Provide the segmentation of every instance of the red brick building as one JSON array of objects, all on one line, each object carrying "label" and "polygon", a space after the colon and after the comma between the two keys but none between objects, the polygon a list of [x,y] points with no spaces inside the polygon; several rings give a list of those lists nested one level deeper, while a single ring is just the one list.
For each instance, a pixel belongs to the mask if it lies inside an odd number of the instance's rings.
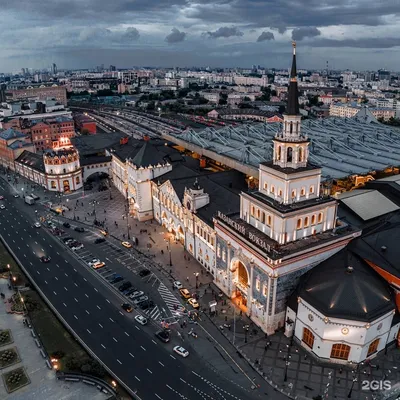
[{"label": "red brick building", "polygon": [[16,159],[26,150],[30,152],[35,152],[35,148],[31,141],[30,135],[28,135],[11,128],[0,132],[0,163],[7,168],[14,170],[14,160]]},{"label": "red brick building", "polygon": [[66,86],[58,86],[54,84],[50,86],[44,86],[42,83],[40,86],[28,85],[20,85],[14,89],[7,89],[6,93],[6,97],[11,100],[17,100],[36,97],[40,100],[45,100],[50,97],[56,99],[57,101],[67,107],[67,101]]},{"label": "red brick building", "polygon": [[82,133],[82,131],[86,131],[90,134],[95,134],[97,133],[97,129],[95,120],[91,119],[88,115],[79,114],[74,116],[75,123],[78,131]]}]

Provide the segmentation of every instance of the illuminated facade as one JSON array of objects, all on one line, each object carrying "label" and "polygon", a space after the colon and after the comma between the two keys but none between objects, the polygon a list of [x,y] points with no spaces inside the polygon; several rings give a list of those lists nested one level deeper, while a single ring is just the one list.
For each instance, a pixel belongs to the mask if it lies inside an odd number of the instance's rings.
[{"label": "illuminated facade", "polygon": [[278,132],[273,140],[273,160],[259,164],[259,190],[241,194],[240,213],[229,215],[220,212],[215,216],[216,244],[216,284],[229,298],[234,298],[251,319],[264,331],[271,334],[284,325],[287,298],[295,287],[301,275],[342,248],[359,233],[337,219],[337,204],[335,200],[326,196],[320,191],[321,169],[311,164],[308,159],[309,140],[301,131],[301,117],[299,111],[295,47],[294,43],[293,50],[293,59],[290,82],[287,111],[284,118],[282,131]]}]

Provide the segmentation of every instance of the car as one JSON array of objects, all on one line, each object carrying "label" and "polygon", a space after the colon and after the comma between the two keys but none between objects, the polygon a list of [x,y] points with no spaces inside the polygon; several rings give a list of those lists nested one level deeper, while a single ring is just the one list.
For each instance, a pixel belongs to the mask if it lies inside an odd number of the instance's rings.
[{"label": "car", "polygon": [[40,228],[41,226],[42,225],[38,222],[35,222],[34,225],[35,228]]},{"label": "car", "polygon": [[149,300],[145,301],[139,304],[139,306],[142,310],[146,310],[146,309],[154,307],[154,302],[152,300]]},{"label": "car", "polygon": [[74,239],[71,240],[67,242],[68,247],[70,247],[71,248],[76,246],[80,244],[79,242],[78,242]]},{"label": "car", "polygon": [[146,269],[142,269],[139,273],[139,276],[144,277],[150,274],[151,273],[150,270]]},{"label": "car", "polygon": [[175,346],[173,349],[174,352],[185,358],[188,357],[189,353],[187,350],[180,346]]},{"label": "car", "polygon": [[179,281],[174,281],[173,283],[173,287],[177,289],[179,289],[183,288],[183,286],[181,282]]},{"label": "car", "polygon": [[51,259],[50,256],[41,256],[40,258],[41,262],[45,263],[49,263]]},{"label": "car", "polygon": [[99,238],[95,239],[94,243],[97,244],[105,242],[105,238]]},{"label": "car", "polygon": [[123,280],[124,278],[122,276],[118,276],[114,278],[111,282],[113,284],[117,283]]},{"label": "car", "polygon": [[0,200],[4,200],[4,196],[0,196]]},{"label": "car", "polygon": [[100,260],[98,259],[93,259],[87,263],[89,264],[87,265],[92,266],[97,263],[100,263]]},{"label": "car", "polygon": [[70,223],[66,222],[64,222],[63,225],[65,228],[70,228],[71,227]]},{"label": "car", "polygon": [[132,244],[126,241],[122,241],[124,242],[121,242],[122,246],[126,247],[127,248],[131,248],[132,246]]},{"label": "car", "polygon": [[138,305],[143,302],[148,300],[148,296],[142,296],[137,298],[132,302],[136,305]]},{"label": "car", "polygon": [[187,288],[181,288],[179,291],[181,295],[184,299],[188,299],[191,298],[191,295]]},{"label": "car", "polygon": [[130,296],[131,299],[133,299],[137,297],[143,296],[144,294],[144,292],[142,291],[137,291],[133,292]]},{"label": "car", "polygon": [[107,277],[106,280],[108,280],[110,282],[117,277],[121,276],[115,273],[113,274],[112,275]]},{"label": "car", "polygon": [[0,205],[0,209],[5,209],[6,208],[5,205],[1,204],[3,205]]},{"label": "car", "polygon": [[170,340],[170,336],[167,330],[161,330],[155,333],[155,334],[158,339],[165,343],[168,343]]},{"label": "car", "polygon": [[200,307],[199,304],[196,299],[192,298],[191,297],[188,301],[188,302],[193,308],[198,309]]},{"label": "car", "polygon": [[132,283],[128,281],[120,285],[118,289],[122,292],[126,290],[132,286]]},{"label": "car", "polygon": [[133,309],[131,305],[127,303],[123,303],[121,306],[125,311],[129,313],[132,312]]},{"label": "car", "polygon": [[75,227],[75,229],[73,229],[77,232],[81,232],[79,233],[85,232],[85,229],[82,227]]},{"label": "car", "polygon": [[74,238],[70,237],[65,237],[67,238],[63,238],[63,242],[66,244],[70,243],[74,241]]},{"label": "car", "polygon": [[138,323],[142,325],[146,325],[147,323],[147,319],[141,315],[136,315],[134,318]]},{"label": "car", "polygon": [[15,198],[19,198],[20,197],[19,194],[15,194],[14,197]]},{"label": "car", "polygon": [[134,287],[130,287],[130,288],[125,290],[123,293],[124,295],[129,297],[130,295],[136,291],[136,288]]},{"label": "car", "polygon": [[95,269],[99,269],[102,268],[106,265],[104,262],[99,262],[97,263],[96,263],[93,265],[91,266]]},{"label": "car", "polygon": [[78,244],[76,244],[70,248],[74,251],[76,251],[84,248],[84,245],[80,243]]}]

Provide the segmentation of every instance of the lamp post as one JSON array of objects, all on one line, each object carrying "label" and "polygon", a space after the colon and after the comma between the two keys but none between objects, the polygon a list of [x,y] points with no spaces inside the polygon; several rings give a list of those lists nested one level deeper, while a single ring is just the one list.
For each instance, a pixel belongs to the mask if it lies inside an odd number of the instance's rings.
[{"label": "lamp post", "polygon": [[89,204],[93,205],[94,209],[94,223],[95,225],[97,221],[96,208],[96,204],[99,204],[99,202],[95,200],[90,203]]},{"label": "lamp post", "polygon": [[352,393],[355,381],[356,383],[357,381],[357,377],[355,376],[352,381],[352,384],[349,392],[347,398],[351,398],[352,397]]},{"label": "lamp post", "polygon": [[[169,237],[164,241],[168,242],[167,249],[168,247],[169,255],[169,265],[171,268],[172,264],[172,260],[171,249],[171,244],[170,237]],[[196,287],[197,289],[197,284]]]},{"label": "lamp post", "polygon": [[288,355],[284,357],[285,361],[285,367],[284,382],[288,381],[287,380],[287,378],[288,366],[290,365],[290,361],[288,361],[292,358],[290,357],[292,356]]},{"label": "lamp post", "polygon": [[196,289],[198,289],[198,285],[199,273],[197,272],[195,273],[194,273],[196,281]]},{"label": "lamp post", "polygon": [[247,339],[249,328],[249,327],[247,324],[244,328],[245,338],[245,343],[249,342],[248,341],[248,337]]}]

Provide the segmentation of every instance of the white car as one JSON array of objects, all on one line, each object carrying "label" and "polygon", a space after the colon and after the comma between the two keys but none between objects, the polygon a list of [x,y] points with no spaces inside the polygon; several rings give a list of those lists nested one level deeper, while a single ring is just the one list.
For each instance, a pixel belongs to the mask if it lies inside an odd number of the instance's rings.
[{"label": "white car", "polygon": [[181,289],[183,286],[181,282],[179,281],[174,281],[173,283],[173,287],[177,289]]},{"label": "white car", "polygon": [[99,259],[94,259],[90,261],[89,260],[88,265],[91,267],[96,264],[101,262],[100,261]]},{"label": "white car", "polygon": [[173,351],[181,356],[186,358],[187,356],[188,358],[189,352],[187,350],[180,346],[175,346],[173,349]]},{"label": "white car", "polygon": [[39,222],[35,222],[34,225],[34,227],[39,228],[41,227],[41,224]]},{"label": "white car", "polygon": [[15,198],[19,198],[19,194],[15,194],[14,197]]},{"label": "white car", "polygon": [[143,296],[144,294],[144,292],[142,291],[136,291],[130,295],[131,300],[132,299]]},{"label": "white car", "polygon": [[141,315],[136,315],[134,318],[138,323],[142,325],[146,325],[147,323],[147,319]]},{"label": "white car", "polygon": [[5,209],[6,208],[5,205],[1,204],[0,207],[0,209]]},{"label": "white car", "polygon": [[76,251],[84,248],[84,245],[82,244],[80,244],[71,248],[73,251]]}]

